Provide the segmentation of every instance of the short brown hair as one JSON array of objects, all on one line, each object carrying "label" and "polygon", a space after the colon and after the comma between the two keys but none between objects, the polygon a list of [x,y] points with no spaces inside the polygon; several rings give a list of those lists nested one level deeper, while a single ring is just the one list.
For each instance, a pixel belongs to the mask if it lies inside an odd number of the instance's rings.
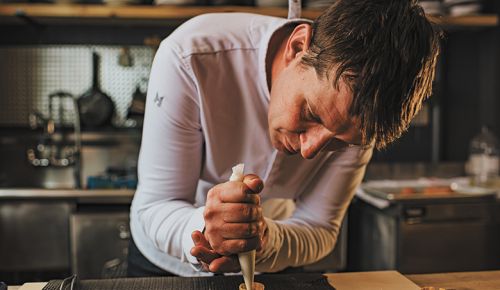
[{"label": "short brown hair", "polygon": [[360,117],[362,137],[365,144],[373,142],[378,149],[382,148],[399,137],[407,130],[411,121],[420,109],[424,100],[431,95],[441,35],[430,23],[416,0],[338,0],[315,20],[312,27],[313,33],[309,49],[302,59],[302,64],[314,67],[319,77],[333,77],[333,85],[337,86],[339,79],[344,78],[350,86],[354,96],[349,113],[353,116]]}]

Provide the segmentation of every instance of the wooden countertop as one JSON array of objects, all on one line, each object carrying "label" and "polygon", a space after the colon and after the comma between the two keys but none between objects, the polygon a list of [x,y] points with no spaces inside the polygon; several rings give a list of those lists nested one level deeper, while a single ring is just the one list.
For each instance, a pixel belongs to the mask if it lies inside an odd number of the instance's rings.
[{"label": "wooden countertop", "polygon": [[[500,290],[500,271],[469,272],[449,273],[428,274],[408,275],[404,276],[396,271],[380,271],[378,272],[368,272],[336,273],[326,274],[331,285],[338,290],[418,290],[422,287],[436,287],[448,290]],[[7,290],[41,290],[46,283],[27,283],[21,287],[17,286],[10,286]]]},{"label": "wooden countertop", "polygon": [[448,273],[428,274],[406,275],[406,277],[421,287],[428,286],[440,287],[445,289],[462,290],[496,290],[500,289],[500,271],[483,271],[479,272],[466,272]]},{"label": "wooden countertop", "polygon": [[415,284],[396,271],[379,271],[375,272],[363,272],[341,273],[337,273],[325,274],[328,278],[329,283],[338,290],[420,290],[420,287]]}]

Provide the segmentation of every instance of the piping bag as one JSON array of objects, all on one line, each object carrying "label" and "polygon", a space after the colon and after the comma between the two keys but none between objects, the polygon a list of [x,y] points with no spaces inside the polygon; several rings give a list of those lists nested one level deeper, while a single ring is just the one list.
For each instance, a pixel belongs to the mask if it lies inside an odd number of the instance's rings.
[{"label": "piping bag", "polygon": [[[246,289],[251,290],[253,289],[254,276],[255,270],[255,262],[256,250],[240,253],[238,255],[240,265],[244,280]],[[229,181],[243,181],[244,164],[240,163],[232,168],[232,174],[230,177]]]}]

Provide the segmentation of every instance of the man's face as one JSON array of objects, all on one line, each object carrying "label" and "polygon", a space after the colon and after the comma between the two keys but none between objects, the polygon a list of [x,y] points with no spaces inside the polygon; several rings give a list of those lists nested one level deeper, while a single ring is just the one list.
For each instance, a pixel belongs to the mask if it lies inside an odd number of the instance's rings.
[{"label": "man's face", "polygon": [[275,148],[288,154],[295,154],[300,152],[303,157],[309,159],[314,157],[321,151],[335,151],[352,144],[358,144],[362,141],[357,119],[350,117],[348,111],[353,98],[352,93],[346,83],[340,78],[338,88],[333,88],[333,82],[325,77],[320,79],[313,68],[300,65],[300,57],[292,61],[277,77],[273,82],[271,92],[271,98],[268,116],[270,138]]}]

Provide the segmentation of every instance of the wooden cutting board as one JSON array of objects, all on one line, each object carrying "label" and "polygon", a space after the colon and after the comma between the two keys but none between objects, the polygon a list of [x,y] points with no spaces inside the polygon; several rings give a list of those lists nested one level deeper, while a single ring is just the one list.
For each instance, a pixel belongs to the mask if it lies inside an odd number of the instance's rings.
[{"label": "wooden cutting board", "polygon": [[420,290],[421,288],[412,282],[397,271],[378,271],[376,272],[367,272],[345,273],[326,274],[330,284],[334,286],[338,290]]}]

